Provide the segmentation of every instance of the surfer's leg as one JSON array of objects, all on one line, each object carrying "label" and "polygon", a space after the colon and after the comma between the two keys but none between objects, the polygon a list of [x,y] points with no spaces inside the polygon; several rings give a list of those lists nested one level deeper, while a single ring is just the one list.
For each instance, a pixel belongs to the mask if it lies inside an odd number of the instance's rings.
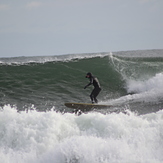
[{"label": "surfer's leg", "polygon": [[92,94],[90,95],[91,101],[93,104],[94,102],[93,95]]},{"label": "surfer's leg", "polygon": [[95,103],[98,103],[98,100],[96,98],[100,92],[101,90],[101,88],[96,88],[94,92],[94,97],[93,95]]},{"label": "surfer's leg", "polygon": [[95,100],[94,101],[94,96],[95,90],[94,88],[92,92],[91,91],[90,97],[93,104]]}]

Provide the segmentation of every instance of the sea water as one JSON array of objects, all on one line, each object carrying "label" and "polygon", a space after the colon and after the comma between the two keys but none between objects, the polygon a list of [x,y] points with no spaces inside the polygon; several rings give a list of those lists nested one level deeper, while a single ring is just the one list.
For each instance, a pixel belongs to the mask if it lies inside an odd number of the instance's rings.
[{"label": "sea water", "polygon": [[[162,98],[163,94],[162,86],[163,80],[163,71],[162,73],[163,63],[162,50],[146,50],[144,51],[135,51],[121,52],[90,54],[78,54],[62,56],[34,57],[0,58],[0,63],[0,158],[0,163],[83,163],[163,163],[163,102]],[[102,89],[98,97],[99,103],[113,105],[109,110],[94,110],[79,116],[72,114],[72,110],[64,106],[64,102],[90,102],[89,95],[93,88],[91,86],[84,90],[84,86],[90,82],[85,78],[86,72],[91,72],[99,79]]]},{"label": "sea water", "polygon": [[97,163],[110,163],[108,162],[117,163],[163,163],[163,110],[158,112],[139,116],[129,111],[126,114],[122,113],[114,113],[105,115],[100,113],[93,112],[95,113],[82,114],[80,117],[69,113],[63,114],[53,111],[45,112],[29,111],[27,114],[24,110],[18,114],[17,110],[6,105],[0,113],[0,162],[7,163],[46,163],[53,163],[51,162],[60,163],[70,163],[75,162],[84,163],[88,162]]}]

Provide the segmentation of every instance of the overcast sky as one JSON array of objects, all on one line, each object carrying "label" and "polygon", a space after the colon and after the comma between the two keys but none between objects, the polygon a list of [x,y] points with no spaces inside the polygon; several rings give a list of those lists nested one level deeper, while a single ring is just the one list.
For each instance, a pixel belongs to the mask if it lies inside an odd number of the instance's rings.
[{"label": "overcast sky", "polygon": [[0,57],[30,56],[47,55],[55,55],[79,53],[108,52],[147,49],[163,49],[163,0],[40,0],[36,1],[30,0],[0,0]]}]

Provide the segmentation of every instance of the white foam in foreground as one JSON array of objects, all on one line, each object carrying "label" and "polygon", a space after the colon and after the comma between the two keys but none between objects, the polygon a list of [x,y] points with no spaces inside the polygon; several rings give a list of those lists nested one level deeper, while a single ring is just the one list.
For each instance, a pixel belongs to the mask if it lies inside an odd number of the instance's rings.
[{"label": "white foam in foreground", "polygon": [[9,106],[5,106],[0,112],[0,162],[7,163],[53,163],[120,163],[163,163],[163,110],[156,113],[141,116],[137,116],[131,113],[128,115],[122,113],[105,115],[98,113],[83,114],[80,116],[76,116],[72,114],[61,114],[53,111],[49,112],[39,112],[33,111],[28,113],[24,112],[19,113],[14,109]]}]

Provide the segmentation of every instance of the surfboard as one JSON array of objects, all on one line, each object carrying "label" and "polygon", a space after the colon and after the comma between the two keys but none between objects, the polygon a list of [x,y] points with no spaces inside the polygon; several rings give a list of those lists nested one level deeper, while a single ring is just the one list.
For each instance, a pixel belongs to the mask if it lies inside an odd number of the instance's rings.
[{"label": "surfboard", "polygon": [[83,112],[87,112],[95,109],[106,109],[114,106],[110,105],[104,105],[96,104],[82,103],[65,103],[65,106],[69,108],[80,110]]}]

